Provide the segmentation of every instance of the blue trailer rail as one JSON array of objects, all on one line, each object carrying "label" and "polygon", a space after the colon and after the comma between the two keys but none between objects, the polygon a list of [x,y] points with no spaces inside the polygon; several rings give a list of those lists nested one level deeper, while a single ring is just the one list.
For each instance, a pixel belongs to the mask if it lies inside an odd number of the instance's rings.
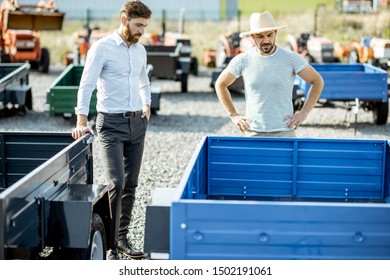
[{"label": "blue trailer rail", "polygon": [[[344,101],[354,101],[357,97],[361,100],[369,100],[387,103],[388,102],[387,81],[387,72],[382,69],[373,66],[369,64],[361,63],[350,64],[336,63],[327,63],[321,64],[317,63],[313,63],[312,66],[320,73],[326,83],[321,94],[321,99]],[[302,89],[306,99],[310,85],[308,83],[299,78],[300,82],[300,89]]]},{"label": "blue trailer rail", "polygon": [[390,206],[389,202],[390,176],[390,142],[386,140],[271,138],[209,137],[202,138],[184,174],[171,205],[170,220],[170,259],[390,259]]}]

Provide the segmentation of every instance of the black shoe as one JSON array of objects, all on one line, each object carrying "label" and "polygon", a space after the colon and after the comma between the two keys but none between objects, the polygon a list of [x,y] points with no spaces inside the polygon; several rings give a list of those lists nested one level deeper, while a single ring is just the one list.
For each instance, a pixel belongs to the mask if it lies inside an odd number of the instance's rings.
[{"label": "black shoe", "polygon": [[107,255],[107,260],[120,260],[120,258],[118,254],[117,250],[111,250],[113,249],[109,250],[108,254]]},{"label": "black shoe", "polygon": [[132,245],[126,240],[119,240],[118,243],[117,248],[119,252],[124,254],[133,259],[140,259],[144,258],[144,253],[132,247]]}]

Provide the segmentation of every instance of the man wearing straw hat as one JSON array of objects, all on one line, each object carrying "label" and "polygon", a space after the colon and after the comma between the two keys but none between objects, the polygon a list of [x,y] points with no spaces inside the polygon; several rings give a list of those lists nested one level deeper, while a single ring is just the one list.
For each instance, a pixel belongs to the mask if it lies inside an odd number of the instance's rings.
[{"label": "man wearing straw hat", "polygon": [[[241,33],[239,37],[252,36],[256,44],[249,50],[234,57],[217,79],[215,87],[218,97],[233,122],[245,136],[278,137],[295,137],[295,131],[306,118],[317,102],[319,98],[324,85],[323,79],[319,74],[305,59],[295,52],[282,48],[275,44],[277,31],[286,26],[277,26],[271,13],[267,11],[263,13],[253,13],[250,18],[250,31]],[[293,113],[292,91],[296,75],[298,75],[311,85],[307,99],[300,112]],[[240,76],[244,78],[246,105],[246,115],[239,114],[234,105],[228,87]]]}]

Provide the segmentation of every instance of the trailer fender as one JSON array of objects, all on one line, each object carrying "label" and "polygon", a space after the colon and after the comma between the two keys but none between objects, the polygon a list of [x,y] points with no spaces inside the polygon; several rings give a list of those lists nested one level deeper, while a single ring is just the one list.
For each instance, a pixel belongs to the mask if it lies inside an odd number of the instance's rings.
[{"label": "trailer fender", "polygon": [[109,238],[109,221],[111,217],[110,206],[110,202],[108,192],[108,187],[104,185],[90,184],[71,184],[61,194],[51,201],[50,213],[52,224],[48,226],[50,231],[60,237],[58,246],[65,248],[88,248],[89,244],[93,215],[95,213],[99,214],[103,221],[106,231],[107,238]]}]

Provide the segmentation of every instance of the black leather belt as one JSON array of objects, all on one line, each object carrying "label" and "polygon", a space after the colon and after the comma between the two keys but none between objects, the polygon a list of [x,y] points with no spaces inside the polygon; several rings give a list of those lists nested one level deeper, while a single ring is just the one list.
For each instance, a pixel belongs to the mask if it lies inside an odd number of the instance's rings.
[{"label": "black leather belt", "polygon": [[107,116],[118,117],[129,118],[137,116],[137,115],[142,113],[142,110],[138,110],[140,111],[130,111],[122,113],[109,113],[99,112],[102,114]]}]

